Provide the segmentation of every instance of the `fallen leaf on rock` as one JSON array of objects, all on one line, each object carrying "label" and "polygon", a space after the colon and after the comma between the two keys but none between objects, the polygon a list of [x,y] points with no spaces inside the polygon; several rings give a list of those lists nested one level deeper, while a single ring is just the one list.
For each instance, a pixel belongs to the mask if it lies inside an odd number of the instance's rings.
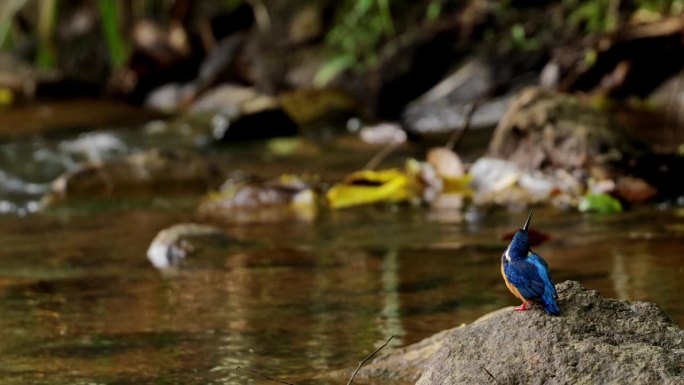
[{"label": "fallen leaf on rock", "polygon": [[409,178],[405,172],[399,169],[389,169],[380,171],[364,170],[355,172],[350,175],[341,183],[334,185],[327,193],[327,197],[330,207],[335,208],[341,208],[384,201],[389,202],[396,202],[405,201],[416,196],[416,192],[411,188]]}]

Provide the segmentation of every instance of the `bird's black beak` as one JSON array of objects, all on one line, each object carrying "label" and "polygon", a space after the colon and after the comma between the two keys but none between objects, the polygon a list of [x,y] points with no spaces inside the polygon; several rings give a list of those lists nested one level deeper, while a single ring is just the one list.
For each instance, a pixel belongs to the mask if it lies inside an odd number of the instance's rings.
[{"label": "bird's black beak", "polygon": [[531,219],[532,214],[532,210],[531,210],[525,223],[521,230],[523,230],[527,231],[528,229],[529,224]]}]

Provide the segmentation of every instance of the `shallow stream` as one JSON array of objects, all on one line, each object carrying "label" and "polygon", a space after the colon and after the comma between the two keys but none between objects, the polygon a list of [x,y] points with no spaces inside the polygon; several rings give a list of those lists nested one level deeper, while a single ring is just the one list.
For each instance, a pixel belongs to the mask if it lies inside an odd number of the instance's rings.
[{"label": "shallow stream", "polygon": [[[158,271],[146,260],[145,251],[158,231],[171,225],[195,220],[194,199],[137,198],[122,202],[99,201],[36,212],[27,205],[38,195],[22,190],[18,196],[6,192],[2,199],[26,211],[7,210],[0,220],[0,384],[244,384],[269,382],[234,368],[252,368],[285,381],[301,384],[344,384],[348,378],[326,379],[322,375],[334,369],[350,368],[393,334],[392,347],[414,343],[439,331],[472,321],[488,312],[517,303],[504,286],[499,271],[500,256],[506,244],[502,236],[521,226],[527,212],[469,209],[464,212],[433,212],[420,208],[380,206],[321,213],[312,220],[227,225],[226,230],[235,241],[223,248],[192,256],[181,270],[171,274]],[[684,209],[671,206],[650,206],[611,216],[589,215],[542,208],[536,209],[532,227],[549,234],[550,240],[534,249],[550,263],[555,281],[577,280],[609,297],[656,302],[678,322],[684,325]],[[308,147],[310,151],[291,153],[281,149],[270,155],[257,144],[252,147],[214,149],[217,159],[257,170],[263,167],[265,173],[313,169],[337,177],[358,167],[358,159],[345,150],[329,151]],[[10,146],[36,146],[31,142],[5,144],[0,154],[1,170],[28,170],[37,164],[27,159],[13,160],[6,155]],[[39,149],[62,155],[64,148],[53,143]]]}]

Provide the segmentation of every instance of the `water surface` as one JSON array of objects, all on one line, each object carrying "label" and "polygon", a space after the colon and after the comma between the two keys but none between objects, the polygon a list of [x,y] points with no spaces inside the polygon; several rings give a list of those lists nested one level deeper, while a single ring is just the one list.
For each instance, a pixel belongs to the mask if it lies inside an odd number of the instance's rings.
[{"label": "water surface", "polygon": [[[3,245],[0,256],[0,384],[229,384],[262,383],[260,379],[235,370],[236,366],[254,368],[296,383],[327,383],[313,378],[330,369],[352,366],[394,333],[393,346],[413,343],[438,331],[468,322],[490,311],[516,303],[501,281],[498,263],[505,242],[500,237],[521,225],[526,213],[470,211],[463,222],[436,221],[427,210],[389,207],[355,209],[325,214],[315,221],[231,226],[226,229],[235,239],[259,241],[238,243],[192,257],[180,272],[170,275],[155,270],[145,259],[146,247],[159,229],[194,217],[192,210],[165,209],[158,203],[151,208],[117,208],[86,214],[61,210],[24,217],[0,217]],[[684,323],[684,305],[679,295],[684,291],[684,210],[641,210],[617,216],[589,216],[539,208],[533,226],[549,233],[551,240],[535,249],[550,262],[556,282],[572,278],[611,297],[657,302],[680,323]]]},{"label": "water surface", "polygon": [[[240,365],[298,384],[346,383],[347,378],[322,380],[321,374],[340,368],[350,368],[394,334],[392,346],[407,345],[505,306],[518,304],[502,283],[499,267],[504,235],[520,227],[528,213],[494,209],[467,209],[463,212],[433,212],[424,208],[384,206],[322,212],[311,218],[223,225],[235,242],[191,256],[181,270],[171,273],[158,271],[146,260],[145,251],[158,231],[176,223],[198,220],[195,209],[198,197],[107,199],[40,211],[38,201],[56,175],[77,168],[84,161],[105,161],[161,143],[156,123],[139,130],[101,128],[91,133],[58,132],[45,136],[25,136],[0,144],[0,213],[0,256],[0,384],[239,384],[272,383],[234,369]],[[654,301],[684,325],[684,209],[671,206],[650,206],[611,216],[587,215],[550,209],[536,209],[532,227],[548,233],[550,240],[534,249],[548,260],[557,283],[571,278],[612,298]],[[203,146],[202,151],[227,169],[244,169],[269,178],[284,172],[310,172],[333,181],[362,166],[378,150],[350,142],[316,144],[293,138],[231,146]],[[401,165],[407,156],[423,157],[423,150],[408,145],[392,155],[384,165]],[[471,151],[458,147],[467,160],[479,156],[487,137],[476,135]],[[188,139],[166,135],[164,144],[176,148]]]}]

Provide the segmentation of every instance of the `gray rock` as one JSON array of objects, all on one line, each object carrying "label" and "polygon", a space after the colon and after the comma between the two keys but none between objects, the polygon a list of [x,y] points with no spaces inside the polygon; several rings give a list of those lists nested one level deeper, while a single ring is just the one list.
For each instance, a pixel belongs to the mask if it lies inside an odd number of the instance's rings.
[{"label": "gray rock", "polygon": [[258,91],[254,88],[228,84],[224,84],[206,92],[199,97],[190,109],[191,115],[213,115],[212,121],[222,122],[218,124],[214,124],[211,130],[214,138],[226,141],[250,139],[261,139],[282,136],[291,136],[298,133],[298,127],[291,117],[284,111],[280,102],[277,98]]},{"label": "gray rock", "polygon": [[[389,351],[381,351],[378,357],[360,369],[354,380],[363,379],[371,380],[371,383],[389,383],[393,384],[414,383],[418,380],[426,369],[432,357],[441,347],[446,336],[456,330],[468,327],[465,323],[454,328],[442,331],[411,345]],[[325,378],[348,378],[353,372],[353,368],[331,372]],[[512,308],[504,308],[485,315],[475,321],[472,325],[482,322],[502,312],[508,312]]]},{"label": "gray rock", "polygon": [[146,107],[165,112],[172,112],[180,108],[183,100],[188,94],[189,86],[178,83],[167,83],[153,90],[147,95],[144,103]]},{"label": "gray rock", "polygon": [[573,281],[567,281],[557,286],[562,314],[553,318],[537,308],[526,312],[501,311],[482,321],[450,331],[439,349],[431,359],[416,385],[445,384],[684,384],[684,331],[654,304],[607,299]]},{"label": "gray rock", "polygon": [[[492,70],[488,65],[477,60],[473,60],[461,67],[419,98],[409,104],[404,112],[402,121],[408,132],[418,135],[431,135],[448,134],[464,126],[468,108],[468,104],[486,96],[494,86]],[[493,128],[504,115],[510,102],[511,96],[502,96],[481,102],[471,117],[470,128]]]}]

